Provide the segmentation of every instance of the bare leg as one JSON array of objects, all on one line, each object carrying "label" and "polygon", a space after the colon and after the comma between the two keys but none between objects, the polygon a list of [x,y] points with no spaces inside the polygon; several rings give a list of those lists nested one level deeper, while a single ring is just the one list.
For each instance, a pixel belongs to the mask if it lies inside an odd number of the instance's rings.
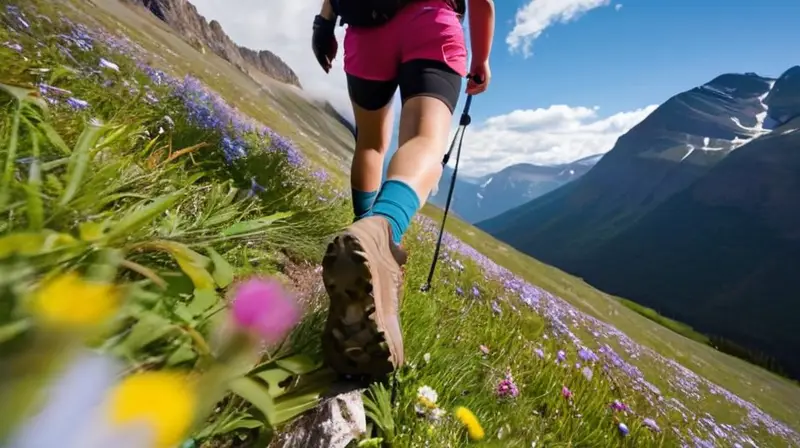
[{"label": "bare leg", "polygon": [[381,184],[382,170],[385,156],[391,141],[393,118],[392,104],[390,101],[385,107],[373,111],[364,109],[353,103],[353,108],[357,130],[357,140],[351,168],[351,188],[361,191],[368,192],[379,190]]},{"label": "bare leg", "polygon": [[452,120],[452,113],[446,104],[437,98],[425,96],[417,96],[407,100],[403,106],[400,121],[399,142],[400,146],[390,163],[387,175],[388,179],[401,181],[407,184],[415,191],[421,204],[425,203],[432,189],[438,182],[442,173],[441,163],[449,135],[450,124]]}]

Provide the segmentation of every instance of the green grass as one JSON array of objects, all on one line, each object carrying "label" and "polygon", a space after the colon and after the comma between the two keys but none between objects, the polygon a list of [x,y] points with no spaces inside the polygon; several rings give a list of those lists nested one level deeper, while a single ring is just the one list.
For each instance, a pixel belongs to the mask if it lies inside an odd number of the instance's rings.
[{"label": "green grass", "polygon": [[[720,352],[658,324],[625,306],[619,299],[597,290],[581,280],[523,254],[477,229],[455,218],[449,217],[447,230],[494,261],[531,282],[564,299],[581,311],[612,325],[641,344],[651,348],[665,357],[673,359],[701,376],[714,382],[760,407],[765,411],[795,428],[800,430],[800,413],[796,403],[800,402],[800,390],[795,383],[766,370],[729,355]],[[661,372],[646,363],[642,363],[639,368],[657,378]],[[424,212],[437,220],[441,220],[441,211],[428,205]],[[727,412],[723,404],[713,404],[720,407],[717,412]]]},{"label": "green grass", "polygon": [[669,329],[678,334],[703,344],[710,345],[711,341],[708,337],[696,331],[690,326],[663,316],[654,310],[641,305],[626,299],[620,298],[619,300],[623,305],[639,314],[660,325]]},{"label": "green grass", "polygon": [[[0,158],[11,173],[1,191],[9,196],[0,216],[0,239],[19,248],[16,255],[0,257],[4,272],[14,274],[0,277],[0,351],[5,363],[25,358],[32,336],[39,334],[22,305],[26,294],[46,276],[68,268],[129,286],[130,293],[116,325],[91,347],[123,361],[132,370],[179,368],[205,373],[215,361],[207,350],[224,307],[231,279],[256,274],[275,275],[294,287],[285,267],[316,263],[326,238],[348,222],[350,209],[338,194],[346,175],[338,169],[348,160],[346,131],[286,88],[268,82],[272,94],[216,56],[200,54],[157,22],[111,0],[100,0],[94,9],[87,3],[32,2],[53,24],[28,13],[34,32],[20,37],[0,28],[0,42],[19,41],[26,57],[0,46],[0,83],[34,87],[46,72],[47,82],[90,102],[90,108],[78,112],[63,104],[43,108],[32,98],[19,128],[13,118],[19,103],[7,94],[1,96]],[[435,234],[417,222],[404,241],[410,253],[401,316],[409,365],[399,372],[397,408],[385,407],[386,391],[376,390],[372,401],[384,405],[372,419],[394,446],[464,446],[470,442],[452,412],[463,405],[476,414],[487,434],[482,444],[491,446],[672,447],[692,432],[706,439],[714,429],[694,417],[706,415],[765,446],[790,446],[790,439],[748,422],[746,409],[710,392],[711,387],[655,354],[672,358],[707,379],[758,405],[761,409],[797,429],[800,389],[787,381],[665,328],[573,277],[524,256],[452,217],[447,230],[516,275],[562,298],[582,312],[614,326],[643,346],[554,300],[533,310],[521,300],[520,286],[508,287],[482,263],[459,254],[457,244],[448,239],[431,292],[420,292],[432,257]],[[269,150],[271,141],[248,131],[241,136],[248,156],[228,165],[223,156],[227,127],[203,128],[193,119],[186,101],[138,71],[134,62],[99,43],[71,60],[55,47],[52,36],[64,32],[57,11],[95,28],[118,29],[143,45],[151,64],[180,78],[191,73],[248,116],[293,139],[315,166],[327,167],[332,178],[326,183],[313,176],[313,169],[294,167],[284,153]],[[190,436],[200,446],[264,446],[278,423],[264,400],[275,398],[237,387],[237,395],[228,395]],[[275,374],[274,360],[297,353],[317,362],[325,299],[314,293],[301,297],[307,316],[285,343],[266,352],[263,365],[247,364],[239,376],[264,387],[262,369]],[[436,423],[417,414],[418,390],[425,385],[436,390],[443,415]],[[593,362],[579,360],[578,347],[558,332],[562,323],[603,359]],[[30,403],[23,399],[0,402],[0,439],[13,416]],[[495,389],[509,371],[521,392],[517,398],[499,399]],[[86,74],[103,55],[121,66],[121,73]],[[162,100],[150,104],[121,80],[135,79],[142,90],[147,86]],[[91,117],[103,119],[96,142],[81,138]],[[43,181],[39,184],[29,165],[18,161],[36,156],[41,163]],[[675,398],[689,408],[687,420],[665,403]],[[608,409],[613,400],[621,400],[636,412],[625,414]],[[55,252],[44,237],[61,234],[65,246]],[[642,371],[648,384],[624,372],[628,362]],[[253,177],[266,189],[255,196],[248,194]],[[645,418],[654,418],[663,431],[656,432],[644,427]],[[609,349],[619,354],[619,367],[603,368],[612,358]],[[442,212],[427,206],[422,213],[439,221]],[[617,421],[625,423],[631,432],[625,439],[618,434]],[[0,374],[0,387],[6,390],[14,379]],[[318,148],[328,141],[335,147],[325,157]],[[160,134],[168,114],[175,125]],[[59,206],[71,184],[76,193]],[[317,379],[312,367],[298,376]],[[557,351],[565,350],[566,362],[556,362]],[[571,400],[562,396],[563,386],[572,391]],[[665,402],[648,388],[659,387]],[[45,43],[33,58],[36,41]],[[309,390],[291,389],[304,398]]]}]

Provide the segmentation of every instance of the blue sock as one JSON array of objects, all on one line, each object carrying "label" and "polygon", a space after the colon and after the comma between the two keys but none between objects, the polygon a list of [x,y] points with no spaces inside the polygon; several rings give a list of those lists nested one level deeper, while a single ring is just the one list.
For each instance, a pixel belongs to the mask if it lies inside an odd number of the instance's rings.
[{"label": "blue sock", "polygon": [[378,193],[377,191],[365,192],[354,189],[352,189],[352,194],[353,208],[356,221],[370,215],[373,204]]},{"label": "blue sock", "polygon": [[399,244],[413,217],[420,207],[420,201],[416,193],[410,186],[403,182],[398,180],[388,180],[383,185],[373,206],[372,211],[373,215],[379,215],[385,217],[389,222],[391,226],[393,239],[395,244]]}]

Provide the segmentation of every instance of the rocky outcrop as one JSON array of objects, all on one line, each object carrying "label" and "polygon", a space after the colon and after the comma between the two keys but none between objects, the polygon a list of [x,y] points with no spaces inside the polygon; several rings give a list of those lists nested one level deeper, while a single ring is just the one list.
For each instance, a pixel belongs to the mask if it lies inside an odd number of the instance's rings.
[{"label": "rocky outcrop", "polygon": [[128,3],[141,6],[145,8],[158,18],[166,23],[197,49],[201,51],[208,49],[229,62],[245,73],[250,74],[252,70],[261,72],[272,78],[281,82],[301,87],[299,79],[292,69],[278,56],[267,50],[257,51],[237,45],[225,32],[219,22],[213,20],[209,22],[198,12],[195,6],[186,0],[123,0]]}]

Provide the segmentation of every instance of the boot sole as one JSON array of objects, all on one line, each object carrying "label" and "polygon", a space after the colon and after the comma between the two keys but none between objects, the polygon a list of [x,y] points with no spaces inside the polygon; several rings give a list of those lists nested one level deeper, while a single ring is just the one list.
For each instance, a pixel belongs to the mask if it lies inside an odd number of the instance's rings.
[{"label": "boot sole", "polygon": [[393,371],[391,340],[387,340],[379,301],[375,300],[374,293],[380,286],[381,279],[373,277],[367,257],[367,252],[355,232],[349,232],[335,238],[329,246],[323,259],[323,281],[330,300],[328,318],[322,340],[323,355],[325,362],[340,374],[363,377],[380,378],[385,377]]}]

